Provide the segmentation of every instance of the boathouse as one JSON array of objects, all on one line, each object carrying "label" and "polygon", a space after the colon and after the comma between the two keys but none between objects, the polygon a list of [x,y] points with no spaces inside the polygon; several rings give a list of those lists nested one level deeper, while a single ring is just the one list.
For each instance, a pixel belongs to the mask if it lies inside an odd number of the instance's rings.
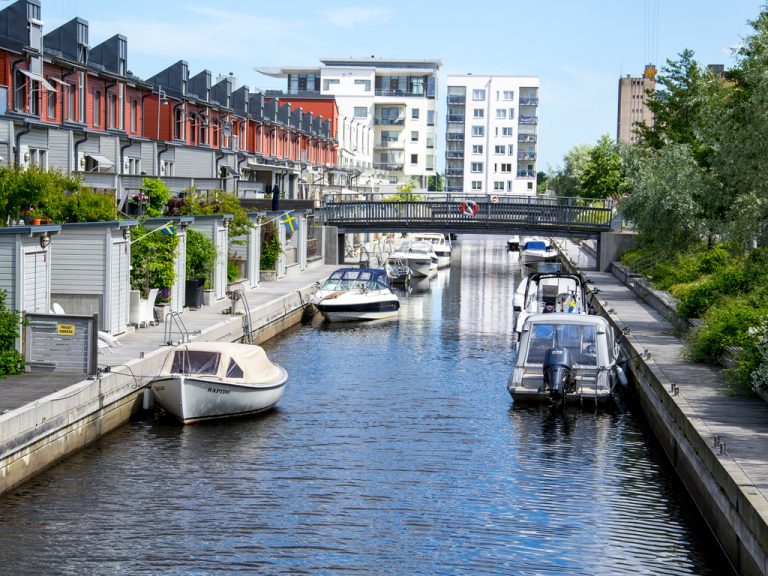
[{"label": "boathouse", "polygon": [[50,292],[51,276],[51,237],[59,233],[61,229],[61,225],[41,225],[37,226],[17,226],[0,228],[0,290],[6,291],[6,306],[11,310],[24,312],[49,313],[51,304]]},{"label": "boathouse", "polygon": [[203,234],[214,242],[217,255],[210,286],[213,291],[213,296],[216,301],[226,296],[227,280],[227,262],[229,246],[228,230],[233,214],[215,214],[211,215],[196,216],[194,221],[190,224],[190,228]]}]

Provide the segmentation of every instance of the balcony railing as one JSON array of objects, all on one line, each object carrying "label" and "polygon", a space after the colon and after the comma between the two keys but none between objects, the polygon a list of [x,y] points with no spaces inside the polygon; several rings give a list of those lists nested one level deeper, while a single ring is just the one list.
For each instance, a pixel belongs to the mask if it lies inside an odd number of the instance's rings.
[{"label": "balcony railing", "polygon": [[536,172],[533,170],[518,170],[517,173],[517,177],[524,178],[532,178],[536,176]]},{"label": "balcony railing", "polygon": [[375,143],[374,148],[386,148],[390,149],[395,148],[404,148],[404,143],[398,140],[385,140],[378,143]]},{"label": "balcony railing", "polygon": [[465,104],[466,102],[466,96],[462,96],[450,95],[448,97],[448,103],[451,104]]},{"label": "balcony railing", "polygon": [[538,120],[536,116],[520,116],[519,119],[519,125],[536,125]]},{"label": "balcony railing", "polygon": [[449,185],[444,187],[444,191],[449,192],[463,192],[464,189],[463,185]]},{"label": "balcony railing", "polygon": [[373,168],[377,170],[392,171],[403,171],[403,163],[374,163]]},{"label": "balcony railing", "polygon": [[518,160],[531,161],[535,161],[536,159],[536,154],[532,152],[522,152],[518,153]]},{"label": "balcony railing", "polygon": [[463,176],[464,172],[463,168],[446,168],[445,170],[445,174],[447,175],[454,176]]},{"label": "balcony railing", "polygon": [[446,154],[446,158],[449,159],[457,159],[462,160],[464,157],[464,152],[462,151],[447,151]]},{"label": "balcony railing", "polygon": [[404,126],[405,122],[405,118],[381,118],[377,117],[373,119],[375,125],[390,126]]},{"label": "balcony railing", "polygon": [[539,101],[538,98],[520,98],[520,102],[519,102],[521,106],[538,106]]},{"label": "balcony railing", "polygon": [[446,137],[448,141],[462,141],[466,138],[465,137],[464,133],[448,133],[447,132]]},{"label": "balcony railing", "polygon": [[447,115],[447,122],[459,123],[463,123],[465,120],[465,115],[454,114],[451,114]]},{"label": "balcony railing", "polygon": [[537,142],[537,135],[535,134],[524,134],[520,133],[518,136],[518,142]]},{"label": "balcony railing", "polygon": [[414,97],[423,98],[427,97],[426,92],[422,93],[417,93],[409,92],[398,90],[393,90],[375,89],[375,96],[396,97]]}]

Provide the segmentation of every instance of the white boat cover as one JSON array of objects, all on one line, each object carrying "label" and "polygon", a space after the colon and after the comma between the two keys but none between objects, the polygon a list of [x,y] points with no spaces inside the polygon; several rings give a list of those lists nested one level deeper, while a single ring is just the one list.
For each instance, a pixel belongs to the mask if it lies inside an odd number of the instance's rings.
[{"label": "white boat cover", "polygon": [[228,382],[243,384],[265,384],[279,381],[283,373],[279,367],[271,362],[262,348],[256,345],[236,343],[216,342],[193,342],[180,345],[169,351],[160,373],[160,377],[177,374],[194,375],[203,375],[217,377]]}]

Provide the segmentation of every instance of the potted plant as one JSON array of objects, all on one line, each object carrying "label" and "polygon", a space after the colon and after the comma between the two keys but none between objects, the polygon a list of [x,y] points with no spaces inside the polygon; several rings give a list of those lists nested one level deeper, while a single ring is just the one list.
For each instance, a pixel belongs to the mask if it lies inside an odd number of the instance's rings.
[{"label": "potted plant", "polygon": [[260,275],[263,280],[268,281],[276,279],[276,267],[277,261],[282,251],[278,231],[274,219],[262,218],[261,241],[260,268]]},{"label": "potted plant", "polygon": [[[190,307],[198,307],[202,304],[209,305],[214,300],[213,292],[210,288],[212,275],[216,257],[216,249],[213,241],[203,234],[194,230],[187,230],[186,266],[187,292],[187,300],[186,305]],[[203,301],[199,302],[201,288]],[[194,297],[191,301],[190,296]]]}]

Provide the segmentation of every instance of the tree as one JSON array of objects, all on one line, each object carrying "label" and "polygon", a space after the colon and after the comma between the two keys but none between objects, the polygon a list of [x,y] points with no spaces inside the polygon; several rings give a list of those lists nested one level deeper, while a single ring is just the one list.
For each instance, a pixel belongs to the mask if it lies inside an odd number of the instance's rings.
[{"label": "tree", "polygon": [[564,167],[547,178],[547,188],[552,190],[559,196],[572,197],[581,195],[581,189],[582,173],[587,164],[591,147],[590,145],[578,145],[571,149],[564,157]]},{"label": "tree", "polygon": [[434,174],[436,175],[428,177],[428,191],[443,191],[444,187],[444,183],[443,178],[439,173]]},{"label": "tree", "polygon": [[617,198],[622,195],[625,188],[622,172],[622,161],[618,149],[618,145],[614,143],[608,135],[603,135],[595,146],[589,150],[587,161],[581,174],[580,195],[589,198]]},{"label": "tree", "polygon": [[187,190],[187,195],[182,199],[169,199],[168,204],[168,215],[197,215],[230,214],[234,217],[230,223],[229,237],[234,238],[246,234],[254,225],[241,205],[239,199],[235,194],[221,190],[211,190],[204,195],[193,189]]}]

